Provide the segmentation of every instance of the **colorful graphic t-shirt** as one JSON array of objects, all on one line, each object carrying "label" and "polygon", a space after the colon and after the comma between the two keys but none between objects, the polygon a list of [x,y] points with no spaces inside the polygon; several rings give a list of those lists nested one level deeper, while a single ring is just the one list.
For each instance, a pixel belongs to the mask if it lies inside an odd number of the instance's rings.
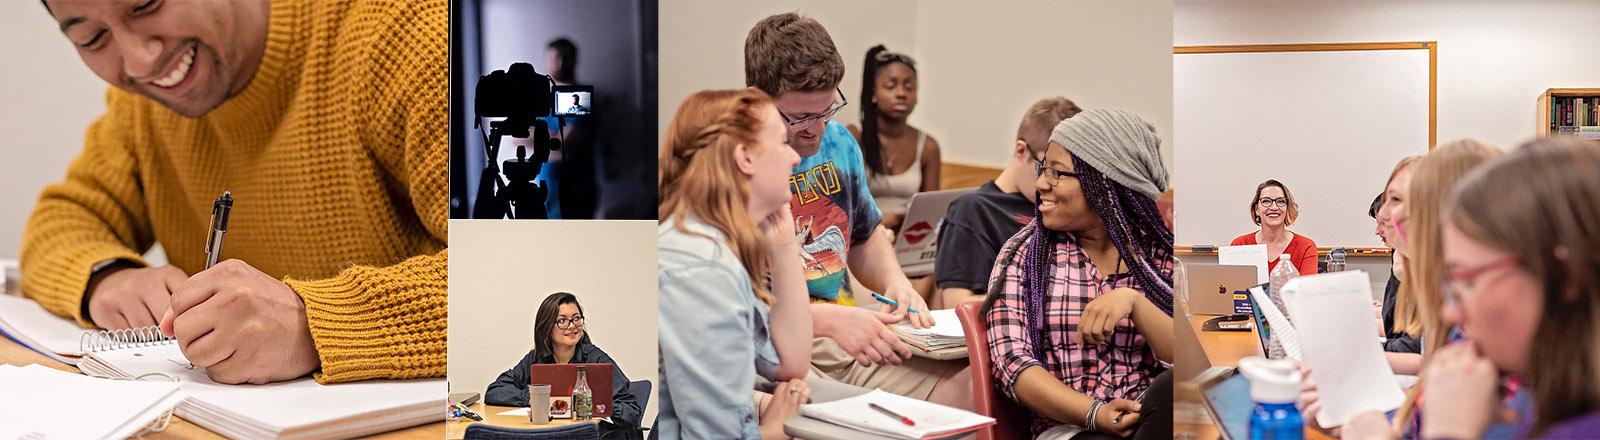
[{"label": "colorful graphic t-shirt", "polygon": [[882,215],[869,193],[863,160],[859,146],[842,123],[830,120],[826,125],[818,153],[802,159],[790,178],[792,212],[795,217],[797,237],[802,249],[802,258],[809,292],[814,302],[826,302],[855,306],[846,259],[850,247],[870,238],[881,221]]}]

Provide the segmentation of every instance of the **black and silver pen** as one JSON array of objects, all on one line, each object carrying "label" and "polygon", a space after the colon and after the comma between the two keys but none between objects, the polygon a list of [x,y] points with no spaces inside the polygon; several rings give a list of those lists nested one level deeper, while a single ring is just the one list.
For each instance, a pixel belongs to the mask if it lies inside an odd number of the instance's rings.
[{"label": "black and silver pen", "polygon": [[233,202],[230,191],[225,190],[224,194],[214,201],[211,221],[206,246],[207,258],[205,268],[209,269],[216,264],[221,254],[224,236],[227,231],[229,218]]}]

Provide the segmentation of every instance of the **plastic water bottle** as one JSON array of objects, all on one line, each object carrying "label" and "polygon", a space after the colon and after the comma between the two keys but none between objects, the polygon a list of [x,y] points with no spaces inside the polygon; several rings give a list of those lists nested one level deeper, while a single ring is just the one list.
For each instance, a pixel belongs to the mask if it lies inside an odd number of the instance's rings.
[{"label": "plastic water bottle", "polygon": [[1291,362],[1282,360],[1270,360],[1259,357],[1240,359],[1238,370],[1250,381],[1250,395],[1255,404],[1252,411],[1249,426],[1251,440],[1304,440],[1304,419],[1294,403],[1300,391],[1301,375]]},{"label": "plastic water bottle", "polygon": [[1282,287],[1290,280],[1299,276],[1299,272],[1292,262],[1292,257],[1286,253],[1280,255],[1278,263],[1269,274],[1270,288],[1269,296],[1274,304],[1287,319],[1290,315],[1288,309],[1281,291]]},{"label": "plastic water bottle", "polygon": [[1329,273],[1340,272],[1346,270],[1346,250],[1341,247],[1332,249],[1329,255],[1329,259],[1326,272]]},{"label": "plastic water bottle", "polygon": [[593,403],[592,392],[587,381],[585,366],[577,366],[573,397],[573,405],[574,419],[579,421],[590,419],[593,414]]}]

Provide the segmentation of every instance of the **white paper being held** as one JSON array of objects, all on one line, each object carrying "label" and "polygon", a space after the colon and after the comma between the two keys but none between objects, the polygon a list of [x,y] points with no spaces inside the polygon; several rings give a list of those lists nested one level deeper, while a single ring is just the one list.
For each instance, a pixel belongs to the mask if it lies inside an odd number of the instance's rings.
[{"label": "white paper being held", "polygon": [[1386,411],[1396,408],[1404,402],[1404,395],[1384,357],[1380,346],[1373,343],[1369,324],[1371,291],[1368,275],[1360,270],[1299,277],[1288,282],[1284,288],[1296,299],[1288,305],[1300,340],[1303,363],[1312,370],[1312,378],[1318,386],[1322,409],[1316,417],[1320,426],[1341,426],[1356,414],[1366,410]]}]

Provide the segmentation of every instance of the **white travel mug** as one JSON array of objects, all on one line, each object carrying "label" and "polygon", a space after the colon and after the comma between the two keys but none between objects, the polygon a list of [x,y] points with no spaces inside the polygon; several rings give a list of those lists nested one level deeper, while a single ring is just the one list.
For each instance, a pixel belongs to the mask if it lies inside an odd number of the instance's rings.
[{"label": "white travel mug", "polygon": [[534,424],[548,424],[550,421],[550,407],[551,385],[547,384],[534,384],[529,387],[530,422]]}]

